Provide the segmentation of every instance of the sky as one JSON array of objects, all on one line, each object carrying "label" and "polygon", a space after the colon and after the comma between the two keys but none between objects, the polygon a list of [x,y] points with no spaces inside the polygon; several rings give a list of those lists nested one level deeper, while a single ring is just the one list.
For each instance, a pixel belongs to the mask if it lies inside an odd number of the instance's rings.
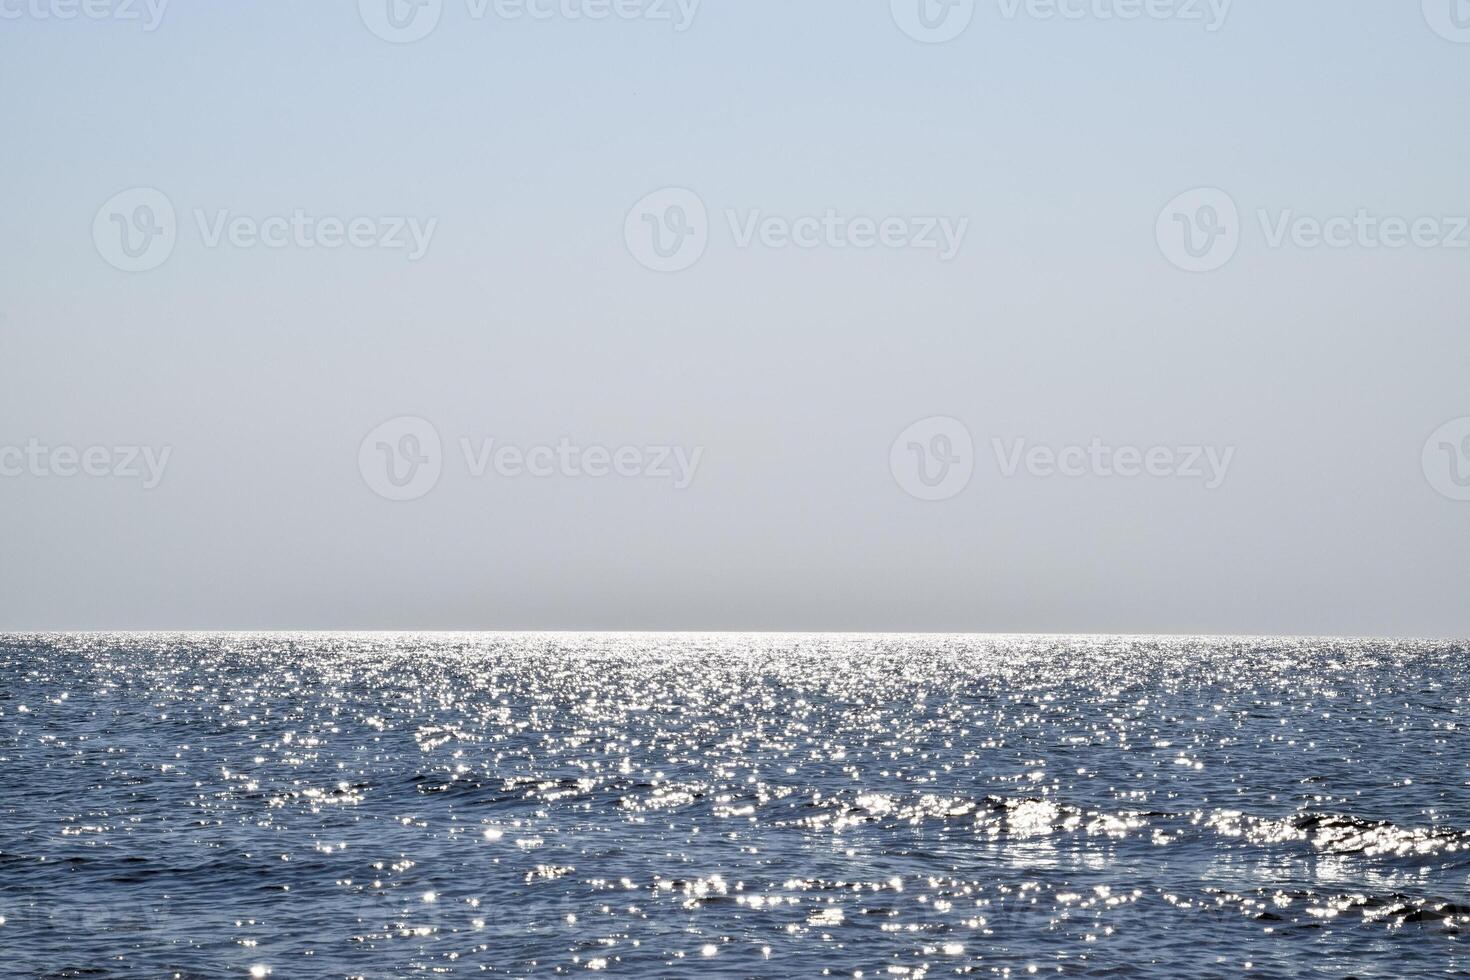
[{"label": "sky", "polygon": [[0,629],[636,629],[1470,635],[1470,196],[1467,187],[1470,3],[1219,0],[423,0],[254,1],[0,0]]}]

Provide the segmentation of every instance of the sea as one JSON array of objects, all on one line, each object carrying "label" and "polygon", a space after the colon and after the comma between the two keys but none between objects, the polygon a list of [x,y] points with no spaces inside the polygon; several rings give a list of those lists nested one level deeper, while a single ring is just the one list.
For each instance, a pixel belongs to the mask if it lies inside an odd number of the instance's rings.
[{"label": "sea", "polygon": [[944,977],[1445,977],[1470,975],[1470,644],[1442,641],[1247,638],[709,634],[155,634],[0,635],[0,977],[409,977],[526,976],[939,978]]}]

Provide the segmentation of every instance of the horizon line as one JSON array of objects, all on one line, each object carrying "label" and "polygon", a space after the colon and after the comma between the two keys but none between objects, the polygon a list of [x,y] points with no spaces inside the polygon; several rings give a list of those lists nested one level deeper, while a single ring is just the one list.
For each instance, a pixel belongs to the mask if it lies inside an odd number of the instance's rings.
[{"label": "horizon line", "polygon": [[83,636],[292,635],[358,635],[391,636],[436,635],[440,636],[471,635],[619,636],[624,635],[657,636],[822,636],[829,637],[912,636],[996,638],[1085,639],[1335,640],[1375,641],[1470,642],[1470,636],[1305,633],[1121,632],[1047,632],[1025,631],[758,629],[620,628],[525,628],[503,627],[481,628],[152,628],[107,629],[25,628],[0,627],[0,637],[47,635]]}]

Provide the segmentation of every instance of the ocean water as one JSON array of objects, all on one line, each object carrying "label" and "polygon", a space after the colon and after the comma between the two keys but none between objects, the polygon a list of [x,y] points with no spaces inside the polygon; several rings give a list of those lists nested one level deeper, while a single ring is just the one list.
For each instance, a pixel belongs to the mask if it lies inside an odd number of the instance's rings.
[{"label": "ocean water", "polygon": [[899,636],[407,634],[198,635],[0,636],[0,976],[360,977],[605,974],[641,977],[1292,977],[1465,976],[1470,912],[1470,647],[1439,642]]}]

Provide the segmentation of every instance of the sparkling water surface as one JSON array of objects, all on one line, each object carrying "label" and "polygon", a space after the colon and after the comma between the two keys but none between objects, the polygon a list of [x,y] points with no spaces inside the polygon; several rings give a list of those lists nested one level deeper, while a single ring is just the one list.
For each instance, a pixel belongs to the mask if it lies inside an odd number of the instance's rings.
[{"label": "sparkling water surface", "polygon": [[0,976],[381,977],[602,973],[640,977],[1213,976],[1352,977],[1464,976],[1470,964],[1461,935],[1470,928],[1470,646],[1448,642],[897,636],[426,634],[0,636]]}]

